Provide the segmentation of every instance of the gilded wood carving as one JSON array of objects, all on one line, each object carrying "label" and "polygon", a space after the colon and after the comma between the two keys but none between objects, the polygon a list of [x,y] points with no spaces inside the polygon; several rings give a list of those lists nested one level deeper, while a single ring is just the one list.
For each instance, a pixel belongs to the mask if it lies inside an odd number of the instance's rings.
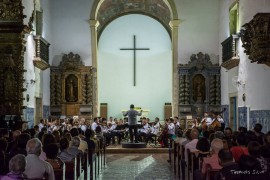
[{"label": "gilded wood carving", "polygon": [[248,56],[252,63],[256,62],[259,64],[265,64],[269,66],[270,66],[270,13],[259,13],[254,16],[254,17],[250,22],[243,25],[241,31],[241,38],[243,45],[241,45],[245,48],[245,52]]},{"label": "gilded wood carving", "polygon": [[84,66],[83,62],[78,54],[75,54],[71,53],[63,55],[62,60],[59,66],[55,66],[51,67],[51,81],[50,85],[51,97],[51,114],[54,115],[68,115],[66,116],[76,115],[89,117],[92,116],[93,94],[93,86],[92,67],[88,66]]},{"label": "gilded wood carving", "polygon": [[0,62],[0,115],[22,115],[24,107],[23,106],[23,93],[25,89],[23,85],[24,80],[23,75],[25,71],[24,68],[24,47],[25,43],[24,39],[24,35],[27,31],[28,27],[23,24],[23,19],[26,17],[23,14],[23,8],[21,0],[5,0],[0,3]]}]

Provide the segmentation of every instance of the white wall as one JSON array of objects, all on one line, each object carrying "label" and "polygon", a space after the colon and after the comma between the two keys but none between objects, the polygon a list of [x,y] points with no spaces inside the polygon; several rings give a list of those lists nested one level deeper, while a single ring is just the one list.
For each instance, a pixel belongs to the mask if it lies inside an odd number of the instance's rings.
[{"label": "white wall", "polygon": [[[53,18],[52,11],[52,2],[54,2],[53,0],[49,0],[43,1],[45,0],[40,0],[41,6],[41,7],[43,10],[43,29],[42,36],[51,44],[49,49],[50,53],[49,54],[49,59],[52,63],[53,55],[52,53],[54,48],[53,33],[54,34],[52,30],[52,22]],[[43,101],[43,105],[50,105],[50,70],[49,68],[42,72],[41,72],[37,83],[38,83],[41,85]]]},{"label": "white wall", "polygon": [[205,0],[201,1],[195,0],[174,0],[177,7],[179,19],[182,21],[179,26],[179,63],[184,64],[182,63],[187,63],[190,59],[191,54],[196,54],[199,52],[218,55],[218,46],[219,24],[219,0]]},{"label": "white wall", "polygon": [[[35,80],[35,69],[33,64],[33,60],[35,52],[35,45],[33,37],[33,34],[26,34],[25,37],[26,42],[25,46],[26,50],[24,54],[24,69],[28,70],[24,73],[24,80],[25,78],[24,86],[27,90],[24,92],[24,96],[25,100],[24,99],[23,105],[32,108],[36,107],[35,106],[35,97],[34,99],[35,93],[35,85],[33,84],[29,84],[31,79]],[[29,20],[32,15],[32,13],[34,9],[34,5],[33,1],[31,1],[23,0],[22,2],[24,7],[25,7],[23,11],[24,15],[26,15],[26,18],[23,20],[24,24],[28,25]],[[26,100],[26,97],[28,93],[30,98],[28,103]]]},{"label": "white wall", "polygon": [[[270,69],[268,66],[264,65],[259,65],[255,63],[250,63],[250,61],[247,56],[243,53],[241,61],[246,61],[246,83],[246,105],[250,106],[251,110],[269,110],[270,106],[270,96],[268,96],[268,95],[270,91]],[[244,1],[240,1],[240,24],[241,26],[246,23],[253,19],[253,16],[259,12],[265,12],[269,13],[270,11],[270,1],[268,0],[255,0],[257,1],[250,0],[246,0]]]},{"label": "white wall", "polygon": [[[222,104],[228,104],[228,94],[231,93],[237,92],[237,89],[233,86],[231,82],[233,76],[238,76],[239,80],[246,81],[246,85],[239,88],[238,95],[238,106],[250,106],[252,110],[265,110],[269,109],[270,105],[270,97],[267,95],[270,90],[270,68],[265,65],[259,65],[255,63],[251,63],[244,51],[241,40],[240,40],[238,45],[240,60],[239,66],[230,70],[226,71],[221,71],[222,81],[222,87],[228,87],[226,88],[222,88]],[[253,16],[259,12],[270,12],[270,0],[243,0],[239,2],[239,21],[241,26],[246,23],[253,19]],[[220,18],[219,39],[220,43],[229,37],[229,10],[230,6],[234,3],[234,0],[224,1],[226,0],[220,0]],[[220,61],[221,63],[222,49],[221,44],[219,47]],[[246,102],[243,102],[242,97],[243,93],[247,94],[246,95]],[[225,82],[227,77],[227,83]]]},{"label": "white wall", "polygon": [[[141,15],[126,15],[115,20],[106,27],[100,38],[98,46],[99,50],[98,57],[99,55],[98,63],[99,103],[108,103],[108,116],[118,117],[118,118],[122,117],[121,110],[128,109],[130,104],[141,107],[144,109],[150,109],[149,118],[154,119],[155,117],[164,118],[164,102],[171,102],[172,92],[172,66],[171,41],[168,33],[160,23],[149,17]],[[123,51],[119,48],[133,48],[133,35],[136,35],[137,47],[140,48],[150,48],[150,50],[137,52],[137,68],[136,73],[137,83],[135,87],[133,85],[133,51]]]},{"label": "white wall", "polygon": [[90,15],[91,6],[94,1],[92,0],[56,0],[58,1],[53,0],[51,5],[53,18],[52,21],[53,42],[52,57],[53,55],[52,61],[52,65],[59,65],[59,63],[62,59],[63,53],[68,54],[69,52],[78,53],[87,66],[92,64],[91,55],[91,48],[90,27],[88,22]]}]

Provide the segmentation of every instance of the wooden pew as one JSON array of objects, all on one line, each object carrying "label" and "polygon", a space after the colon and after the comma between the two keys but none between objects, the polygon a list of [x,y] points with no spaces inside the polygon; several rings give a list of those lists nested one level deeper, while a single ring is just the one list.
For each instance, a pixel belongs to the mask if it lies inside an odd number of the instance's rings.
[{"label": "wooden pew", "polygon": [[65,164],[62,165],[64,166],[60,169],[54,169],[55,180],[65,180]]},{"label": "wooden pew", "polygon": [[214,180],[215,179],[215,175],[219,172],[219,169],[211,169],[213,168],[209,165],[206,165],[206,180]]},{"label": "wooden pew", "polygon": [[94,162],[96,158],[95,157],[95,150],[93,149],[89,149],[88,152],[88,157],[90,169],[90,175],[89,179],[92,180],[94,177]]},{"label": "wooden pew", "polygon": [[90,170],[89,167],[90,169],[89,162],[89,153],[84,153],[83,157],[84,156],[83,168],[84,172],[84,179],[86,180],[91,178],[87,176],[89,175],[88,174]]},{"label": "wooden pew", "polygon": [[[181,157],[180,162],[180,166],[181,172],[183,168],[182,167],[181,161],[184,160],[185,160],[185,146],[183,145],[181,145],[181,148],[180,152],[181,154],[180,159]],[[183,178],[181,179],[185,179],[185,177],[181,177]],[[183,172],[182,175],[183,176]],[[185,167],[184,168],[185,170]]]},{"label": "wooden pew", "polygon": [[65,168],[66,170],[65,175],[65,179],[69,180],[73,180],[77,178],[77,158],[74,158],[74,160],[70,162],[65,162],[65,166],[67,168]]},{"label": "wooden pew", "polygon": [[83,155],[79,154],[76,156],[77,164],[76,168],[77,166],[76,171],[77,175],[77,179],[83,179],[84,177],[84,169],[83,164],[85,160]]},{"label": "wooden pew", "polygon": [[174,140],[173,143],[173,158],[174,172],[176,175],[176,166],[177,152],[178,142],[177,144]]},{"label": "wooden pew", "polygon": [[187,171],[188,176],[188,180],[190,180],[191,176],[190,177],[190,173],[193,173],[191,172],[192,170],[192,154],[189,149],[187,149],[187,153],[188,159],[187,157],[188,161],[186,162],[187,164],[187,169],[188,173]]},{"label": "wooden pew", "polygon": [[178,145],[177,148],[177,165],[178,177],[180,180],[181,176],[181,167],[180,169],[181,165],[181,157],[182,147],[179,143]]}]

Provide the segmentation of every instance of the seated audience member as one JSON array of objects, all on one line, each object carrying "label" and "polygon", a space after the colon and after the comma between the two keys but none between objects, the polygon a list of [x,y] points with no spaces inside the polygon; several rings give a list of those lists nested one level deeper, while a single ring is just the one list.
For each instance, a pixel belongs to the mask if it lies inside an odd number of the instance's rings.
[{"label": "seated audience member", "polygon": [[204,158],[203,161],[202,168],[202,172],[203,176],[205,176],[206,172],[207,168],[206,170],[207,165],[210,165],[212,169],[220,169],[222,168],[219,163],[219,161],[218,154],[221,149],[223,149],[223,141],[221,139],[217,138],[215,139],[211,142],[211,146],[212,152],[210,156]]},{"label": "seated audience member", "polygon": [[215,134],[215,138],[223,139],[225,136],[223,132],[221,131],[216,131]]},{"label": "seated audience member", "polygon": [[242,174],[242,179],[245,180],[252,180],[256,179],[263,180],[269,180],[270,178],[269,174],[262,170],[260,164],[260,162],[255,158],[251,156],[246,155],[242,155],[239,161],[239,165],[240,171]]},{"label": "seated audience member", "polygon": [[226,137],[229,139],[233,138],[232,137],[232,133],[233,135],[232,129],[230,127],[226,127],[224,131],[225,138]]},{"label": "seated audience member", "polygon": [[232,153],[236,163],[238,163],[241,156],[242,155],[244,155],[242,154],[248,155],[248,150],[246,146],[245,147],[246,143],[246,138],[245,134],[241,133],[237,136],[236,140],[237,144],[237,146],[233,146],[230,150]]},{"label": "seated audience member", "polygon": [[80,144],[80,138],[77,136],[73,137],[72,138],[70,144],[70,146],[67,151],[68,151],[68,153],[74,156],[77,156],[78,154],[83,155],[83,151],[82,151],[79,149],[78,148]]},{"label": "seated audience member", "polygon": [[250,143],[249,141],[248,147],[248,151],[249,155],[255,158],[259,161],[261,168],[263,171],[267,172],[267,162],[261,155],[261,145],[256,141],[251,141]]},{"label": "seated audience member", "polygon": [[7,129],[0,129],[0,138],[3,138],[7,140],[8,142],[9,138],[9,130]]},{"label": "seated audience member", "polygon": [[51,144],[52,143],[56,143],[56,141],[54,135],[50,134],[47,134],[47,133],[43,135],[42,139],[42,143],[43,145],[41,155],[39,157],[40,159],[45,161],[47,159],[45,151],[47,145]]},{"label": "seated audience member", "polygon": [[32,179],[41,179],[46,178],[46,180],[54,180],[55,178],[53,169],[51,165],[47,162],[40,159],[39,158],[39,154],[40,156],[42,146],[41,141],[37,138],[33,138],[28,141],[26,146],[27,154],[28,154],[26,157],[26,165],[24,173],[26,174],[27,178]]},{"label": "seated audience member", "polygon": [[27,154],[26,149],[26,145],[28,141],[29,140],[31,139],[30,135],[25,133],[22,133],[17,139],[17,146],[13,146],[16,147],[11,151],[9,155],[10,157],[11,158],[16,155],[19,154],[25,155],[26,156]]},{"label": "seated audience member", "polygon": [[207,139],[203,137],[199,139],[197,143],[196,148],[199,152],[199,156],[201,152],[202,155],[203,154],[209,152],[210,148],[210,144],[208,140],[209,139]]},{"label": "seated audience member", "polygon": [[57,157],[59,150],[59,148],[57,144],[56,143],[52,143],[50,144],[46,147],[45,151],[47,158],[46,162],[50,163],[54,170],[55,169],[61,169],[64,163]]},{"label": "seated audience member", "polygon": [[191,129],[187,129],[184,136],[185,136],[185,138],[181,139],[180,143],[179,141],[180,145],[184,146],[192,140],[190,134],[191,136]]},{"label": "seated audience member", "polygon": [[189,148],[190,152],[192,152],[197,151],[196,146],[198,141],[199,131],[197,129],[193,128],[191,131],[191,138],[192,140],[188,143],[185,145],[185,160],[187,163],[188,159],[187,151]]},{"label": "seated audience member", "polygon": [[262,145],[263,145],[263,137],[264,133],[260,132],[262,131],[262,125],[258,123],[256,124],[255,125],[253,130],[255,134],[255,135],[257,138],[258,142]]},{"label": "seated audience member", "polygon": [[60,141],[60,154],[59,152],[58,157],[64,162],[69,162],[74,161],[72,160],[76,157],[75,156],[69,153],[68,150],[69,146],[69,142],[67,138],[62,138]]},{"label": "seated audience member", "polygon": [[8,144],[6,139],[4,138],[0,138],[0,175],[3,175],[7,173],[8,171],[6,165],[7,167],[8,158],[6,156],[6,152]]},{"label": "seated audience member", "polygon": [[190,152],[194,152],[197,151],[196,146],[198,141],[199,131],[195,128],[194,127],[191,131],[190,136],[192,140],[189,142],[183,147],[185,147],[184,156],[185,154],[185,159],[183,160],[181,160],[181,164],[182,176],[185,177],[185,168],[188,161],[188,150],[189,148]]},{"label": "seated audience member", "polygon": [[60,137],[60,132],[58,130],[54,130],[52,133],[53,137],[54,135],[55,141],[58,145],[59,143],[61,138]]},{"label": "seated audience member", "polygon": [[8,154],[11,150],[12,152],[15,148],[16,150],[17,144],[17,138],[21,135],[21,131],[20,130],[16,130],[12,132],[12,140],[9,142],[7,150]]},{"label": "seated audience member", "polygon": [[16,155],[10,159],[9,164],[9,168],[10,172],[5,176],[0,179],[2,180],[12,180],[27,179],[26,175],[23,172],[25,171],[26,161],[25,156],[21,154],[18,154]]},{"label": "seated audience member", "polygon": [[261,149],[261,155],[265,158],[270,159],[270,132],[269,132],[265,134],[264,137],[264,144]]},{"label": "seated audience member", "polygon": [[70,143],[72,136],[69,132],[68,132],[64,134],[64,138],[68,138],[67,139]]},{"label": "seated audience member", "polygon": [[248,132],[247,130],[246,137],[246,144],[247,146],[249,142],[254,141],[258,141],[257,138],[257,136],[256,136],[254,131],[249,130]]},{"label": "seated audience member", "polygon": [[101,126],[97,126],[96,130],[95,133],[96,131],[96,136],[102,139],[103,138],[103,134]]},{"label": "seated audience member", "polygon": [[225,137],[222,139],[223,143],[223,149],[228,150],[230,150],[232,147],[232,143],[231,139],[227,138],[229,137]]},{"label": "seated audience member", "polygon": [[238,129],[239,133],[247,133],[247,128],[245,127],[239,127]]},{"label": "seated audience member", "polygon": [[87,129],[85,132],[85,139],[83,139],[87,142],[88,146],[88,150],[93,150],[94,153],[97,146],[96,142],[91,138],[94,136],[94,131],[91,129]]},{"label": "seated audience member", "polygon": [[215,177],[216,180],[221,180],[225,179],[232,180],[240,180],[241,178],[241,174],[235,173],[233,172],[239,172],[239,168],[238,164],[234,162],[232,152],[228,150],[221,149],[218,154],[219,162],[219,163],[222,168]]}]

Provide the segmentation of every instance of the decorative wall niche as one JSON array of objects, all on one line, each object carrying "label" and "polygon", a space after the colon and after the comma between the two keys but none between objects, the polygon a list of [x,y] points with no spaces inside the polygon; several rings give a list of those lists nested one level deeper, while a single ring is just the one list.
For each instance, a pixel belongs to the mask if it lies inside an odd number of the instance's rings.
[{"label": "decorative wall niche", "polygon": [[92,116],[93,100],[92,102],[93,94],[93,88],[92,67],[88,66],[84,66],[83,62],[78,54],[74,54],[71,52],[68,54],[64,54],[59,66],[52,66],[51,69],[50,87],[51,97],[50,99],[51,103],[50,111],[52,116],[62,116],[60,115],[69,116],[83,116],[87,118],[91,118]]},{"label": "decorative wall niche", "polygon": [[180,117],[187,114],[191,114],[197,116],[202,116],[203,112],[208,111],[214,111],[219,112],[221,108],[220,79],[220,68],[218,64],[212,64],[211,60],[209,55],[200,52],[197,54],[191,54],[190,60],[188,64],[181,64],[178,66],[179,82],[179,113]]}]

